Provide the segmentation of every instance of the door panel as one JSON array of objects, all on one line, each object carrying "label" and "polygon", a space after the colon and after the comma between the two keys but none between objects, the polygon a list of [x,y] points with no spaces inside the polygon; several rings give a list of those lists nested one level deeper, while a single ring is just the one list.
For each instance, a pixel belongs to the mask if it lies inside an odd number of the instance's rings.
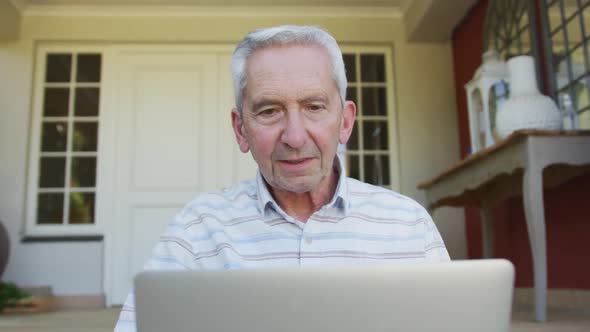
[{"label": "door panel", "polygon": [[[132,162],[129,169],[135,191],[156,190],[169,190],[176,191],[180,189],[195,190],[199,185],[199,147],[202,141],[199,136],[202,123],[199,117],[206,101],[202,96],[209,92],[216,92],[210,87],[205,87],[205,79],[216,79],[213,73],[205,73],[204,67],[176,65],[166,68],[162,66],[137,68],[135,74],[131,78],[131,97],[130,106],[133,136],[130,143]],[[170,165],[174,165],[174,172],[170,172]],[[214,61],[215,59],[201,59],[207,61]]]},{"label": "door panel", "polygon": [[150,255],[155,244],[155,240],[162,234],[162,223],[170,219],[170,216],[174,215],[182,207],[181,205],[173,206],[159,206],[154,204],[152,207],[134,207],[130,213],[130,221],[128,231],[130,235],[130,261],[134,264],[130,267],[131,271],[140,271]]},{"label": "door panel", "polygon": [[112,198],[112,221],[107,234],[107,301],[110,305],[123,303],[131,287],[133,277],[143,266],[157,239],[176,212],[199,193],[218,189],[231,184],[228,180],[240,180],[254,176],[255,165],[250,156],[240,153],[233,137],[230,114],[233,96],[228,66],[229,54],[207,50],[167,47],[165,53],[153,47],[114,52],[109,65],[111,84],[107,88],[111,97],[109,112],[114,120],[109,122],[115,128],[105,131],[114,134],[111,150],[103,153],[112,156],[112,178],[112,192],[98,192]]}]

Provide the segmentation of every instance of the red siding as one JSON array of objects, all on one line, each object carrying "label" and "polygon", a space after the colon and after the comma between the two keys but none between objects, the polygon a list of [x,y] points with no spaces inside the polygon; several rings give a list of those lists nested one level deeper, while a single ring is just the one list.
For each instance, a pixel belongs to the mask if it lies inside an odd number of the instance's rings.
[{"label": "red siding", "polygon": [[[588,264],[590,249],[590,176],[582,176],[551,190],[545,191],[545,201],[548,267],[548,282],[550,288],[567,288],[590,289],[590,264]],[[470,79],[481,62],[481,55],[483,51],[483,27],[488,0],[481,0],[477,4],[453,33],[453,55],[458,118],[460,133],[460,150],[462,158],[466,156],[470,144],[469,139],[466,98],[464,86]],[[495,230],[494,256],[510,259],[516,265],[516,287],[533,287],[532,259],[521,198],[512,198],[494,208]],[[469,258],[482,258],[481,222],[478,208],[466,208],[466,232]]]}]

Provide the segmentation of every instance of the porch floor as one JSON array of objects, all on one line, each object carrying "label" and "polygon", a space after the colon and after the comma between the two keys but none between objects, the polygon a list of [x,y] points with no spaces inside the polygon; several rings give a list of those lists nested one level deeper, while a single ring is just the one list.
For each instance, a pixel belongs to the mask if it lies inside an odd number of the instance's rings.
[{"label": "porch floor", "polygon": [[[62,311],[49,313],[26,315],[0,315],[0,330],[4,332],[101,332],[112,331],[119,313],[120,308],[109,308],[111,309],[76,311]],[[549,321],[542,324],[534,322],[532,311],[527,309],[526,311],[518,310],[513,313],[512,332],[537,331],[584,332],[590,331],[590,312],[586,311],[574,310],[551,309],[548,314]]]}]

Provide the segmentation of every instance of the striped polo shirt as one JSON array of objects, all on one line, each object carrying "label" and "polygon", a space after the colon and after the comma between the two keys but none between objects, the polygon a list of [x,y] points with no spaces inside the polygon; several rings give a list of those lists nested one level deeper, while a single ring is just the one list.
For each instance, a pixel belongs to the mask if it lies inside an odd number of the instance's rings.
[{"label": "striped polo shirt", "polygon": [[[424,208],[413,200],[390,190],[364,183],[347,177],[340,172],[337,188],[331,201],[313,214],[305,223],[286,214],[269,192],[259,171],[255,179],[241,182],[223,191],[203,194],[185,206],[169,225],[157,244],[145,269],[169,269],[210,270],[273,267],[295,267],[391,264],[411,264],[449,261],[450,259],[442,239],[431,218]],[[130,293],[122,310],[115,332],[135,331],[134,296]],[[339,161],[334,164],[339,170]]]}]

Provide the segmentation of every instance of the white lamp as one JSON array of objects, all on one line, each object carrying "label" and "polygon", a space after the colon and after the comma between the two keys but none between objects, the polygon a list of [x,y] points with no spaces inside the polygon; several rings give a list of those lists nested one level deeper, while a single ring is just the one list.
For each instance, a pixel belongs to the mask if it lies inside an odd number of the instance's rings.
[{"label": "white lamp", "polygon": [[503,81],[507,82],[509,77],[506,63],[499,60],[498,53],[494,50],[489,50],[482,55],[483,64],[476,71],[472,80],[465,85],[467,95],[468,105],[469,125],[471,144],[471,152],[473,153],[490,146],[494,144],[495,140],[492,134],[491,119],[489,106],[491,89],[498,83]]}]

